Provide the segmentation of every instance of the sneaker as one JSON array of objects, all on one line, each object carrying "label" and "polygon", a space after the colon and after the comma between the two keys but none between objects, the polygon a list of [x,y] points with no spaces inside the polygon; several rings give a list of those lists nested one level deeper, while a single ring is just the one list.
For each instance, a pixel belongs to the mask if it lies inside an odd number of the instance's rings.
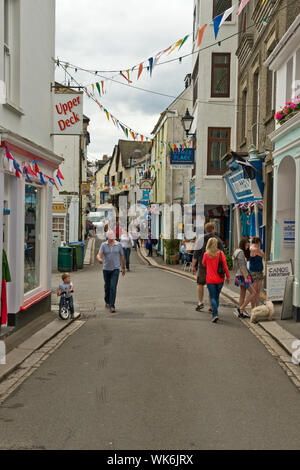
[{"label": "sneaker", "polygon": [[114,308],[110,308],[110,312],[113,313],[117,312],[116,311],[116,309]]},{"label": "sneaker", "polygon": [[202,304],[198,304],[195,310],[197,311],[201,311],[204,307],[204,303],[200,303]]},{"label": "sneaker", "polygon": [[212,318],[212,322],[215,323],[218,321],[218,316],[216,316]]},{"label": "sneaker", "polygon": [[105,308],[109,308],[108,309],[110,308],[109,304],[105,304]]}]

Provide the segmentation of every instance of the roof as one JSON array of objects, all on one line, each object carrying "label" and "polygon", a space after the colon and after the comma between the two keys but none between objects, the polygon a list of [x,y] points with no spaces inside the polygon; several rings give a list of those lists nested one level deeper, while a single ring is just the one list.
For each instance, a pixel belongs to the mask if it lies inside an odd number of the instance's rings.
[{"label": "roof", "polygon": [[130,164],[130,157],[135,160],[139,160],[150,152],[151,145],[150,142],[140,142],[123,140],[119,140],[118,145],[122,162],[123,167],[128,167]]}]

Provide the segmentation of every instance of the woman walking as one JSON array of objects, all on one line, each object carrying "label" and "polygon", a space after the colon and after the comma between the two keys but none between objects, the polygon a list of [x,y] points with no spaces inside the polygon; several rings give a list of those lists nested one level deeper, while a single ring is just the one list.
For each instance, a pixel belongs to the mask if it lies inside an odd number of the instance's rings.
[{"label": "woman walking", "polygon": [[203,257],[202,265],[206,267],[206,281],[207,287],[209,291],[211,304],[212,308],[212,322],[214,323],[218,321],[218,317],[219,297],[224,283],[225,273],[226,275],[226,283],[229,283],[230,275],[227,264],[225,255],[222,251],[218,250],[218,240],[215,238],[210,238],[207,243],[206,250]]},{"label": "woman walking", "polygon": [[131,248],[133,243],[132,238],[128,233],[129,232],[124,231],[121,236],[120,238],[120,242],[122,246],[125,258],[126,263],[126,267],[127,271],[130,271],[130,260]]},{"label": "woman walking", "polygon": [[260,294],[262,283],[264,278],[263,271],[263,264],[264,252],[260,249],[261,243],[261,239],[258,237],[253,237],[250,249],[250,255],[249,268],[253,281],[253,288],[256,293],[255,297],[251,303],[252,308],[259,306]]},{"label": "woman walking", "polygon": [[[233,255],[234,265],[236,270],[235,285],[240,287],[240,293],[239,306],[237,309],[238,316],[241,318],[251,318],[246,314],[244,312],[245,307],[251,302],[253,302],[256,296],[256,293],[252,287],[253,281],[252,277],[247,268],[247,262],[246,255],[250,245],[248,239],[242,238],[239,244],[239,248],[235,250]],[[246,295],[247,289],[250,293],[246,299]]]}]

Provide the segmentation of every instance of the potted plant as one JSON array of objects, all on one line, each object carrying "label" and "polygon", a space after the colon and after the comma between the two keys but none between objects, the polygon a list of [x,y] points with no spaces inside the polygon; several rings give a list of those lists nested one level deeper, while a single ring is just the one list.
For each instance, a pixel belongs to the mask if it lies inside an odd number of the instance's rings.
[{"label": "potted plant", "polygon": [[166,260],[167,264],[178,264],[179,258],[179,240],[169,239],[171,240],[164,240],[164,244],[166,255]]}]

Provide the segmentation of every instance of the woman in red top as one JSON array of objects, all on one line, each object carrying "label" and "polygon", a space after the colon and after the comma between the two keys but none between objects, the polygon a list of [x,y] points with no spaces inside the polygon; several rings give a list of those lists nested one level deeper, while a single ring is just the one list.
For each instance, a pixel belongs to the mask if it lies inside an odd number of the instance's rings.
[{"label": "woman in red top", "polygon": [[220,276],[218,273],[218,268],[220,257],[223,264],[225,270],[226,276],[226,283],[229,283],[230,276],[225,256],[223,252],[218,250],[218,242],[216,238],[210,238],[207,244],[206,251],[203,257],[202,266],[206,266],[207,271],[206,278],[207,287],[209,291],[212,308],[212,322],[218,322],[218,316],[219,298],[224,282],[224,276]]}]

